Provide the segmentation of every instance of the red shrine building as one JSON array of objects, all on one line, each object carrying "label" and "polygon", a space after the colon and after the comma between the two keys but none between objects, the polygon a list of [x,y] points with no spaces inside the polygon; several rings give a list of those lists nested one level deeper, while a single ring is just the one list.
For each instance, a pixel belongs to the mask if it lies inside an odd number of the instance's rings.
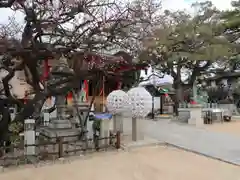
[{"label": "red shrine building", "polygon": [[[126,52],[121,51],[113,55],[109,55],[103,54],[100,55],[96,53],[80,53],[76,54],[75,58],[70,61],[73,63],[68,65],[74,69],[75,73],[81,74],[87,71],[87,75],[82,85],[82,90],[84,90],[86,94],[86,101],[90,102],[95,93],[95,97],[94,104],[97,111],[103,111],[105,104],[105,99],[108,94],[114,90],[123,88],[127,86],[126,81],[130,78],[124,75],[129,74],[133,74],[138,71],[147,69],[149,64],[143,63],[133,63],[132,60],[133,58]],[[25,79],[24,77],[20,77],[18,73],[18,77],[14,77],[12,81],[14,88],[18,89],[19,94],[13,93],[21,99],[25,97],[27,99],[31,97],[26,97],[26,91],[31,91],[31,87],[26,83],[24,83]],[[49,59],[44,61],[44,67],[43,82],[47,78],[50,71],[52,67],[56,65],[58,62],[57,60]],[[93,68],[104,71],[106,75],[101,77],[93,78],[88,78],[94,73]],[[100,86],[96,87],[97,81],[101,81]],[[67,97],[72,98],[71,93]],[[19,85],[16,83],[19,78]],[[131,76],[132,80],[135,79]]]},{"label": "red shrine building", "polygon": [[[107,75],[108,76],[104,76],[93,79],[87,80],[84,81],[84,89],[86,92],[86,98],[89,103],[93,97],[95,92],[94,106],[96,111],[100,112],[104,111],[105,103],[106,98],[108,94],[114,90],[119,89],[121,89],[130,85],[127,83],[129,78],[133,78],[132,81],[136,82],[134,81],[136,80],[132,77],[133,76],[129,77],[126,75],[132,75],[138,71],[139,72],[148,68],[148,64],[144,63],[133,63],[132,60],[133,58],[128,54],[122,51],[110,56],[108,55],[89,54],[88,57],[87,61],[91,61],[92,60],[99,64],[99,69],[103,68]],[[101,81],[100,85],[97,88],[96,85],[98,81]]]}]

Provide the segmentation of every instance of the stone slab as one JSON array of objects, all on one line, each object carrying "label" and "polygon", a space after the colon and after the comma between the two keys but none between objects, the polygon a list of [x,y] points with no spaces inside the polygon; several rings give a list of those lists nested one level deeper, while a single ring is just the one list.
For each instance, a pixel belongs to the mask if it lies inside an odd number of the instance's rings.
[{"label": "stone slab", "polygon": [[148,137],[144,137],[144,139],[142,140],[136,141],[132,141],[125,143],[124,143],[120,146],[125,150],[130,150],[136,148],[144,147],[149,146],[156,146],[164,143],[156,139]]},{"label": "stone slab", "polygon": [[[64,137],[64,141],[66,141],[77,140],[78,138],[79,133],[80,135],[80,130],[76,129],[56,129],[44,128],[40,130],[40,134],[44,134],[43,135],[53,139],[54,141],[54,138],[60,137]],[[66,136],[71,136],[69,137]]]},{"label": "stone slab", "polygon": [[61,129],[72,128],[72,124],[70,120],[66,119],[51,119],[51,120],[48,127],[52,129]]}]

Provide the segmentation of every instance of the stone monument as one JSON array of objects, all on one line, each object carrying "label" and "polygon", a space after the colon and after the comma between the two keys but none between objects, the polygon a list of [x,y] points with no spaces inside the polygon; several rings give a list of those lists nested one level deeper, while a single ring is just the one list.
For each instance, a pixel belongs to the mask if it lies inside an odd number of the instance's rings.
[{"label": "stone monument", "polygon": [[[80,134],[80,129],[79,129],[74,126],[73,125],[71,121],[71,117],[67,116],[68,107],[65,104],[65,95],[60,95],[56,96],[56,111],[57,116],[52,118],[50,118],[49,125],[46,127],[42,128],[40,133],[44,135],[45,136],[50,137],[53,141],[57,141],[58,137],[63,137],[64,142],[65,141],[70,140],[74,140],[78,139],[78,135]],[[61,57],[59,60],[59,62],[58,66],[54,67],[52,71],[51,70],[51,75],[50,82],[46,83],[51,85],[51,81],[56,81],[60,79],[66,78],[68,76],[72,76],[74,72],[73,71],[73,70],[69,68],[65,58]],[[59,88],[64,88],[62,87],[68,86],[67,82],[66,84],[61,84]]]}]

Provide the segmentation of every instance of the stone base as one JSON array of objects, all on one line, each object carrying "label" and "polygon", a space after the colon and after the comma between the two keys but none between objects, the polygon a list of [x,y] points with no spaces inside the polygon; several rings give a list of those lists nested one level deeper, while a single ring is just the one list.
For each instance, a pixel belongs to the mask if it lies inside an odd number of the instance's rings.
[{"label": "stone base", "polygon": [[121,131],[119,132],[123,133],[123,117],[120,115],[114,115],[113,118],[113,130],[114,132]]},{"label": "stone base", "polygon": [[[40,129],[40,137],[42,137],[46,140],[43,140],[54,144],[50,144],[48,146],[46,142],[46,144],[43,151],[46,151],[50,153],[56,153],[56,155],[59,151],[59,147],[58,138],[62,138],[63,143],[62,148],[63,152],[68,151],[74,150],[76,148],[79,137],[80,131],[77,129],[53,129],[46,127],[42,129]],[[41,152],[41,148],[40,146],[40,150]],[[44,137],[49,137],[47,138]],[[68,154],[69,155],[72,153]],[[41,141],[40,139],[39,141]]]},{"label": "stone base", "polygon": [[178,108],[178,121],[184,123],[188,123],[188,119],[190,118],[190,109],[188,108]]},{"label": "stone base", "polygon": [[72,128],[72,124],[70,120],[68,119],[51,119],[48,127],[52,129],[70,129]]},{"label": "stone base", "polygon": [[196,106],[191,106],[193,107],[189,108],[190,112],[190,118],[188,120],[188,124],[198,126],[202,126],[204,123],[204,121],[202,117],[202,110],[201,106],[200,106],[194,105]]},{"label": "stone base", "polygon": [[144,138],[143,127],[141,126],[143,126],[142,122],[143,124],[143,119],[141,118],[132,118],[132,141],[136,141],[143,140]]},{"label": "stone base", "polygon": [[58,137],[63,137],[63,141],[73,141],[78,139],[78,135],[80,134],[80,130],[78,129],[54,129],[47,127],[45,128],[44,128],[40,130],[40,134],[41,134],[50,138],[51,138],[51,141],[56,141]]},{"label": "stone base", "polygon": [[200,117],[200,118],[196,120],[197,119],[189,118],[188,120],[188,124],[191,125],[192,125],[200,127],[204,125],[204,121],[203,118]]},{"label": "stone base", "polygon": [[144,147],[155,146],[162,144],[164,142],[159,141],[159,140],[148,137],[145,136],[144,139],[143,139],[139,141],[134,141],[126,142],[121,145],[122,148],[126,150],[130,150],[136,148]]}]

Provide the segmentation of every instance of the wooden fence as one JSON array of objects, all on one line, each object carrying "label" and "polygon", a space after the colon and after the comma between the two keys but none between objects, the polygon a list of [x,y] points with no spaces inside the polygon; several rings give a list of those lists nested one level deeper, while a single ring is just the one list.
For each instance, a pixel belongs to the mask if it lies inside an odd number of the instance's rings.
[{"label": "wooden fence", "polygon": [[[92,152],[96,152],[101,150],[118,149],[120,148],[120,132],[113,134],[111,133],[109,137],[89,139],[80,141],[77,136],[65,136],[56,138],[52,138],[44,136],[40,134],[39,138],[36,140],[36,144],[28,145],[24,145],[23,142],[16,146],[0,147],[0,166],[7,167],[17,165],[28,164],[32,164],[37,163],[41,161],[49,161],[56,160],[63,157],[76,156]],[[31,155],[26,155],[26,150],[30,147],[35,148],[35,154],[30,156]]]}]

